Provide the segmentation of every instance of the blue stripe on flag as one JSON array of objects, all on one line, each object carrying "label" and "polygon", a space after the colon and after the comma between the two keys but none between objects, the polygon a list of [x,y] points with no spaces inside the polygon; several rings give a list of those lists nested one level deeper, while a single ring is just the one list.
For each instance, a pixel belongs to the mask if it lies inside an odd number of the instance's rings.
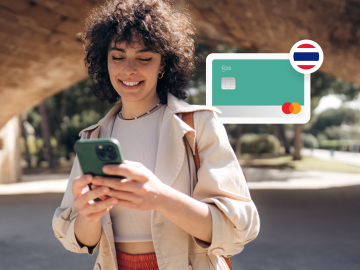
[{"label": "blue stripe on flag", "polygon": [[319,53],[317,52],[295,52],[293,58],[294,56],[294,61],[318,61],[319,59]]}]

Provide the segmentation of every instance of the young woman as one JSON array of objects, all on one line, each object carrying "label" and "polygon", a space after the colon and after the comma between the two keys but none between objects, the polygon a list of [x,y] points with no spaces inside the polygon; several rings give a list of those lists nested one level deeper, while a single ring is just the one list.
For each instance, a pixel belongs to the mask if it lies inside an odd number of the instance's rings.
[{"label": "young woman", "polygon": [[[91,255],[99,249],[99,253],[94,269],[124,270],[139,269],[148,270],[193,269],[197,270],[216,269],[228,269],[223,257],[229,257],[242,251],[243,247],[257,236],[259,229],[258,213],[249,193],[241,168],[231,147],[224,127],[216,115],[221,113],[217,108],[198,105],[190,105],[183,101],[187,96],[185,89],[194,68],[194,28],[189,17],[164,0],[119,0],[107,2],[93,11],[87,19],[83,38],[85,42],[85,61],[90,77],[94,79],[95,94],[99,99],[117,103],[107,115],[96,124],[81,131],[81,139],[94,138],[115,138],[119,140],[125,160],[122,165],[108,165],[103,168],[104,174],[130,176],[131,182],[108,177],[93,177],[82,173],[77,157],[72,168],[67,189],[60,207],[56,210],[53,220],[53,229],[56,236],[66,249],[78,253],[87,253]],[[195,130],[181,119],[183,113],[193,112]],[[196,172],[193,156],[197,143],[201,168]],[[84,187],[91,182],[95,188],[90,191]],[[102,198],[101,202],[93,202],[96,197]]]}]

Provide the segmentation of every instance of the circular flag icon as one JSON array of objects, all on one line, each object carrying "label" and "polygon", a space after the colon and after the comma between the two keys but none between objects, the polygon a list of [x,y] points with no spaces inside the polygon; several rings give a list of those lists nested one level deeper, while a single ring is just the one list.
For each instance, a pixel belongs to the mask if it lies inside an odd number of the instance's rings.
[{"label": "circular flag icon", "polygon": [[323,52],[320,46],[316,42],[309,40],[301,40],[294,45],[291,49],[289,59],[290,57],[290,62],[293,68],[297,71],[304,74],[309,74],[314,72],[319,69],[323,61]]}]

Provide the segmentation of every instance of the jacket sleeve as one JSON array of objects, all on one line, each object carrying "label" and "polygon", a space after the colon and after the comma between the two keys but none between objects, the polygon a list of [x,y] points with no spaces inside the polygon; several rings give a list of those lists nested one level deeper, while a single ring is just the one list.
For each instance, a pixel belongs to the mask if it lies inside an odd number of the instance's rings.
[{"label": "jacket sleeve", "polygon": [[[54,214],[52,222],[52,226],[55,236],[63,245],[67,250],[77,253],[86,253],[90,255],[94,255],[92,254],[99,249],[100,240],[95,247],[89,248],[85,246],[78,242],[75,236],[74,227],[75,222],[78,215],[78,210],[73,204],[74,198],[72,194],[72,184],[74,179],[79,176],[83,175],[79,162],[78,158],[76,155],[70,175],[67,187],[62,201],[60,207],[57,208]],[[82,137],[83,139],[86,135],[86,131]]]},{"label": "jacket sleeve", "polygon": [[206,250],[208,254],[222,255],[227,257],[232,256],[241,252],[246,244],[256,238],[259,232],[260,223],[258,212],[254,203],[251,199],[249,190],[241,168],[234,152],[229,142],[225,128],[215,112],[211,111],[203,111],[194,114],[194,123],[196,130],[196,137],[200,160],[200,167],[197,173],[198,181],[194,190],[193,197],[198,200],[207,204],[210,210],[212,217],[212,241],[210,246],[204,242],[194,237],[193,238],[197,245]]}]

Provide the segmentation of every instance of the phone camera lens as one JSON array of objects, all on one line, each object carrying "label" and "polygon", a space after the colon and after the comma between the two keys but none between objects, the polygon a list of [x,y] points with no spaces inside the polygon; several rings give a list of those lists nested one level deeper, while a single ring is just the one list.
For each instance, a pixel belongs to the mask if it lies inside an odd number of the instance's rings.
[{"label": "phone camera lens", "polygon": [[108,146],[107,149],[109,151],[113,151],[113,147],[112,146]]},{"label": "phone camera lens", "polygon": [[98,154],[103,157],[106,155],[106,151],[102,149],[98,151]]},{"label": "phone camera lens", "polygon": [[117,158],[117,155],[115,153],[111,153],[109,156],[110,159],[113,160]]}]

